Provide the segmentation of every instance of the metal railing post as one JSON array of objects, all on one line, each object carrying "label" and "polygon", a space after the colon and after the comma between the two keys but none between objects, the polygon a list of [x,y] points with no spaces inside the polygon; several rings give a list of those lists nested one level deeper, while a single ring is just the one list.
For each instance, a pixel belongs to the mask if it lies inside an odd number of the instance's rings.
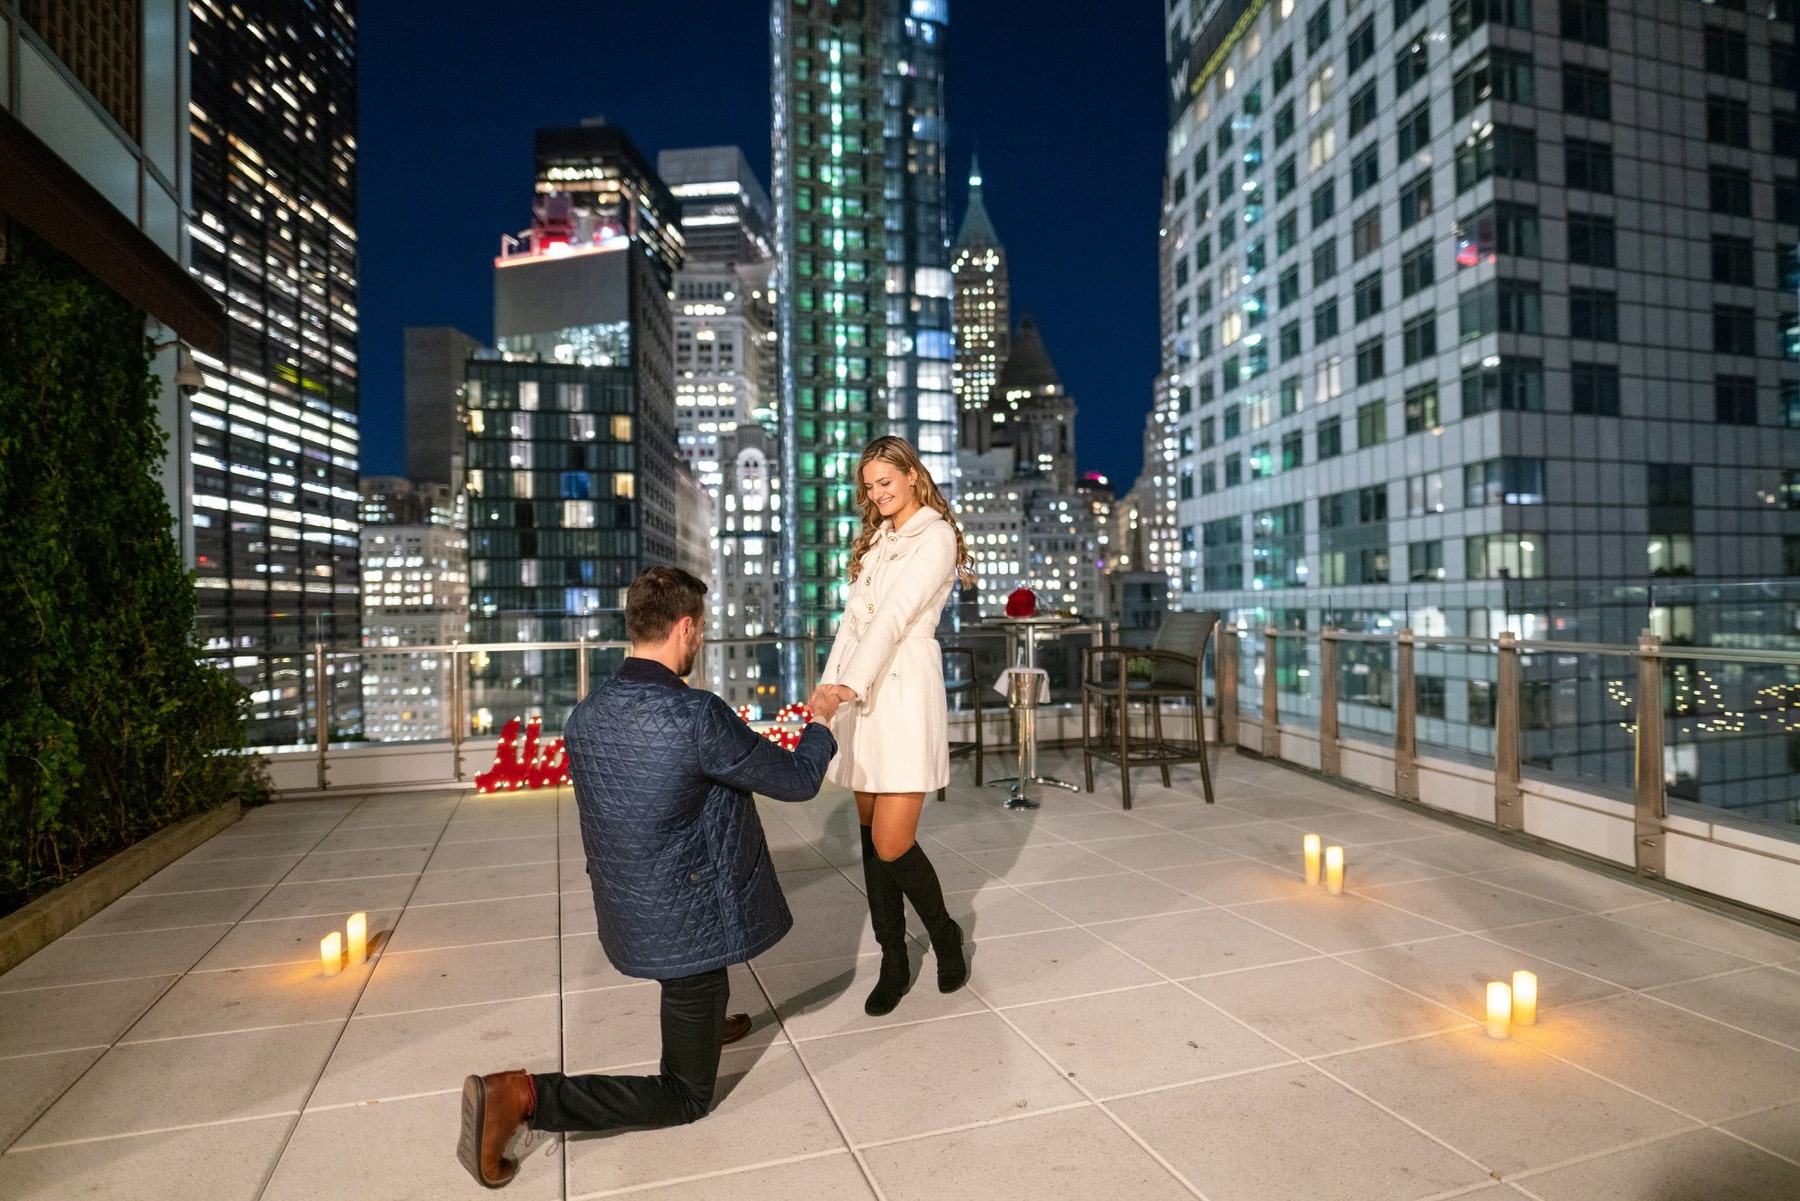
[{"label": "metal railing post", "polygon": [[817,636],[809,619],[804,641],[805,668],[803,673],[804,695],[794,700],[803,701],[809,698],[817,686],[818,665],[817,660]]},{"label": "metal railing post", "polygon": [[450,737],[452,746],[454,779],[459,783],[464,779],[463,758],[463,746],[467,725],[465,710],[465,684],[463,672],[463,657],[457,642],[452,640],[450,660],[451,688]]},{"label": "metal railing post", "polygon": [[590,670],[586,634],[583,630],[578,637],[576,673],[576,703],[578,704],[587,697],[590,687]]},{"label": "metal railing post", "polygon": [[1341,774],[1341,750],[1339,737],[1338,690],[1338,641],[1333,630],[1327,626],[1321,633],[1320,674],[1320,707],[1319,728],[1321,773],[1335,777]]},{"label": "metal railing post", "polygon": [[1262,702],[1261,752],[1265,758],[1278,759],[1280,754],[1280,737],[1277,669],[1278,655],[1277,628],[1272,624],[1266,624],[1263,632],[1264,648]]},{"label": "metal railing post", "polygon": [[1234,750],[1238,749],[1238,717],[1239,703],[1238,688],[1240,657],[1237,626],[1227,623],[1218,632],[1215,653],[1215,670],[1217,730],[1217,740],[1220,745]]},{"label": "metal railing post", "polygon": [[1523,830],[1523,811],[1520,786],[1520,733],[1521,729],[1519,663],[1515,634],[1510,631],[1502,631],[1498,637],[1496,699],[1496,722],[1494,752],[1495,818],[1497,827],[1505,832]]},{"label": "metal railing post", "polygon": [[1640,633],[1638,649],[1638,684],[1634,701],[1636,713],[1635,760],[1635,856],[1638,875],[1660,877],[1665,875],[1665,838],[1663,822],[1667,812],[1664,771],[1664,720],[1660,638],[1647,629]]},{"label": "metal railing post", "polygon": [[329,721],[330,695],[326,679],[327,655],[325,644],[316,642],[313,647],[313,666],[315,685],[315,735],[317,746],[317,788],[322,791],[328,788]]},{"label": "metal railing post", "polygon": [[1396,643],[1394,773],[1395,796],[1400,800],[1418,801],[1419,795],[1416,760],[1416,691],[1414,667],[1414,635],[1410,627],[1399,630]]}]

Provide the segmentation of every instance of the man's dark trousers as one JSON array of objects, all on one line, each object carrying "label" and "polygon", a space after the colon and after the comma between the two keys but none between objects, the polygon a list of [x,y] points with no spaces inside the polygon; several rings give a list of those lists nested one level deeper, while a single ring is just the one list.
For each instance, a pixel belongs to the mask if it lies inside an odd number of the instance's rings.
[{"label": "man's dark trousers", "polygon": [[729,993],[728,970],[724,968],[661,981],[662,1074],[655,1076],[564,1075],[559,1073],[535,1075],[536,1107],[529,1124],[535,1130],[550,1132],[597,1131],[628,1127],[658,1127],[690,1123],[708,1114],[722,1053],[723,1030]]}]

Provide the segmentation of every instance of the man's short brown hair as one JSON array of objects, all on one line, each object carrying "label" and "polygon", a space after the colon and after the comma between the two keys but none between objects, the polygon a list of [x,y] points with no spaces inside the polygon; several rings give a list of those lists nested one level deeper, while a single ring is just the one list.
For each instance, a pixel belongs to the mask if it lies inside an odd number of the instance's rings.
[{"label": "man's short brown hair", "polygon": [[626,624],[628,637],[634,644],[654,644],[666,640],[675,624],[683,617],[692,617],[697,623],[702,620],[704,609],[703,600],[708,590],[707,583],[682,569],[670,566],[653,566],[640,573],[628,587],[626,602]]}]

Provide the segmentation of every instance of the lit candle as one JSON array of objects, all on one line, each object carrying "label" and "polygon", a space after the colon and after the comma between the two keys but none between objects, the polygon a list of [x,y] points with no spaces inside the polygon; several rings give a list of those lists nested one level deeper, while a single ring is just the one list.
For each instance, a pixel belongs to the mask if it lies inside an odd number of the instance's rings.
[{"label": "lit candle", "polygon": [[359,912],[353,914],[348,918],[346,928],[346,940],[349,956],[349,965],[354,966],[363,963],[367,957],[367,913]]},{"label": "lit candle", "polygon": [[1538,995],[1537,978],[1534,973],[1526,970],[1518,970],[1513,973],[1511,995],[1511,1020],[1521,1026],[1534,1025],[1536,1021]]},{"label": "lit candle", "polygon": [[331,977],[339,974],[343,967],[342,936],[338,931],[334,931],[322,938],[320,946],[323,977]]},{"label": "lit candle", "polygon": [[1328,892],[1332,895],[1342,895],[1344,879],[1344,861],[1343,848],[1339,846],[1325,847],[1324,856],[1325,881]]},{"label": "lit candle", "polygon": [[1321,840],[1317,834],[1309,833],[1303,837],[1303,845],[1306,883],[1310,886],[1319,885],[1321,878]]},{"label": "lit candle", "polygon": [[1487,1016],[1486,1031],[1489,1037],[1503,1040],[1510,1037],[1510,1027],[1512,1000],[1511,990],[1505,982],[1495,981],[1487,984]]}]

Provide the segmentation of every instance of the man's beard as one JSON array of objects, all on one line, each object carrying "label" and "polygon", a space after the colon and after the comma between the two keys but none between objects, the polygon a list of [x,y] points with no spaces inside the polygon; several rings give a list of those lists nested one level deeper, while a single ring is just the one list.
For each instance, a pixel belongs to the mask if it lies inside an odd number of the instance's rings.
[{"label": "man's beard", "polygon": [[700,641],[697,637],[687,649],[683,657],[681,669],[677,674],[686,677],[692,673],[701,645]]}]

